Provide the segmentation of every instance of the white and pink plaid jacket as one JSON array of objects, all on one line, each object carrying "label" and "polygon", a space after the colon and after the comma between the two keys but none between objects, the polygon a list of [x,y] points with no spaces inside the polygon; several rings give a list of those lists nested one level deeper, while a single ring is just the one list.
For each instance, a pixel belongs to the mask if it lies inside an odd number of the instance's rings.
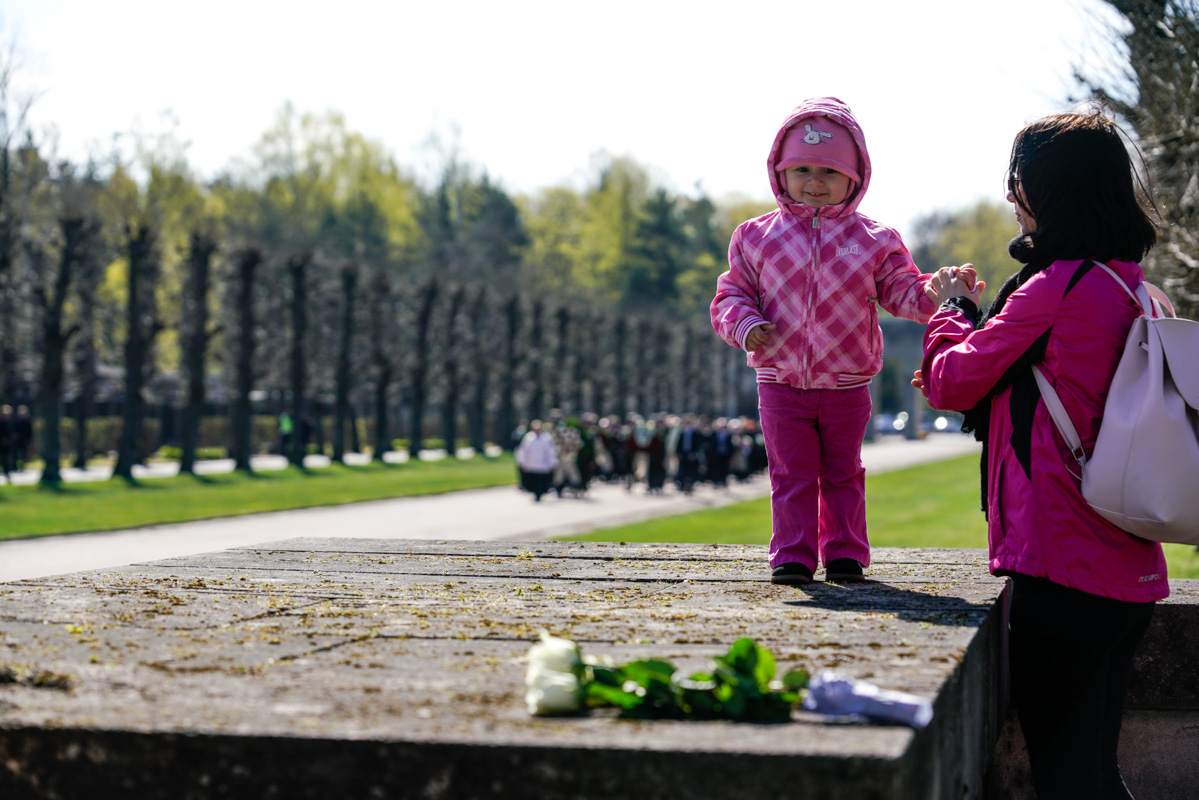
[{"label": "white and pink plaid jacket", "polygon": [[[768,321],[776,326],[767,345],[747,355],[748,364],[756,369],[759,382],[778,382],[805,389],[839,389],[864,385],[881,370],[883,344],[876,303],[895,316],[926,322],[937,308],[923,293],[930,275],[920,273],[897,231],[855,212],[870,183],[871,166],[862,131],[848,107],[836,98],[822,98],[799,105],[788,117],[775,138],[768,159],[769,176],[779,209],[741,224],[734,233],[729,248],[729,270],[719,277],[710,315],[716,333],[729,344],[743,348],[749,330]],[[852,131],[859,150],[861,183],[842,204],[816,209],[791,201],[774,169],[785,131],[813,115],[829,117]]]}]

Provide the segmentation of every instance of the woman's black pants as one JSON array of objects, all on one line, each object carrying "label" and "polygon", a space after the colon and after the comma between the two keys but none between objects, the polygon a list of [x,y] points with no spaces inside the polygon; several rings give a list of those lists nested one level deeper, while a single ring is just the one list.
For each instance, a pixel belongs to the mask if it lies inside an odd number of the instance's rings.
[{"label": "woman's black pants", "polygon": [[1010,615],[1010,664],[1013,699],[1027,746],[1038,800],[1066,798],[1121,800],[1132,797],[1122,781],[1117,761],[1117,750],[1127,687],[1135,650],[1147,630],[1154,603],[1130,603],[1086,593],[1039,578],[1014,575]]}]

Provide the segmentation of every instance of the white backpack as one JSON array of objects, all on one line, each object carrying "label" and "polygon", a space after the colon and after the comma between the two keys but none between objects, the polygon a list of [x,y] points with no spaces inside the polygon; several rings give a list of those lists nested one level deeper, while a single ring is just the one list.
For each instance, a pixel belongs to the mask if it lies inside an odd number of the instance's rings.
[{"label": "white backpack", "polygon": [[1081,469],[1081,495],[1098,514],[1129,533],[1153,541],[1199,545],[1199,322],[1158,314],[1143,282],[1134,294],[1113,270],[1095,261],[1095,265],[1107,272],[1141,308],[1142,313],[1133,323],[1109,391],[1093,454],[1087,459],[1073,423],[1055,391],[1038,367],[1033,366],[1033,373],[1050,414]]}]

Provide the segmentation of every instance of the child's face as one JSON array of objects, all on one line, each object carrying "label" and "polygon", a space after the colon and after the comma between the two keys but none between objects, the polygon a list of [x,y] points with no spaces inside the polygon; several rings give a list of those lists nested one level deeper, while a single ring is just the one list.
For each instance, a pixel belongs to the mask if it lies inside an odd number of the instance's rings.
[{"label": "child's face", "polygon": [[815,208],[838,204],[844,201],[849,192],[851,180],[848,176],[828,167],[801,164],[788,167],[784,172],[784,176],[787,193],[793,201]]}]

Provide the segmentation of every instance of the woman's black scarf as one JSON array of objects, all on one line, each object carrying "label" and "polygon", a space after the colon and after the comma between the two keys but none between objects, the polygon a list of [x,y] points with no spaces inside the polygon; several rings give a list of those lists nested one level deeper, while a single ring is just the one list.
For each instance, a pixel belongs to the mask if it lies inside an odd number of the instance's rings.
[{"label": "woman's black scarf", "polygon": [[[988,462],[988,435],[993,398],[1010,386],[1024,379],[1031,381],[1031,365],[1043,360],[1049,332],[1041,337],[1011,366],[991,389],[973,408],[963,411],[962,432],[973,434],[976,440],[982,442],[982,450],[980,468],[981,490],[981,506],[985,516],[987,512]],[[1001,312],[1012,293],[1035,275],[1050,265],[1054,259],[1040,257],[1030,236],[1022,234],[1011,240],[1008,248],[1009,254],[1024,266],[1006,280],[981,318],[975,320],[976,329],[982,327]],[[1013,403],[1012,411],[1014,415],[1022,414],[1027,405]],[[1018,420],[1012,419],[1015,426]]]}]

